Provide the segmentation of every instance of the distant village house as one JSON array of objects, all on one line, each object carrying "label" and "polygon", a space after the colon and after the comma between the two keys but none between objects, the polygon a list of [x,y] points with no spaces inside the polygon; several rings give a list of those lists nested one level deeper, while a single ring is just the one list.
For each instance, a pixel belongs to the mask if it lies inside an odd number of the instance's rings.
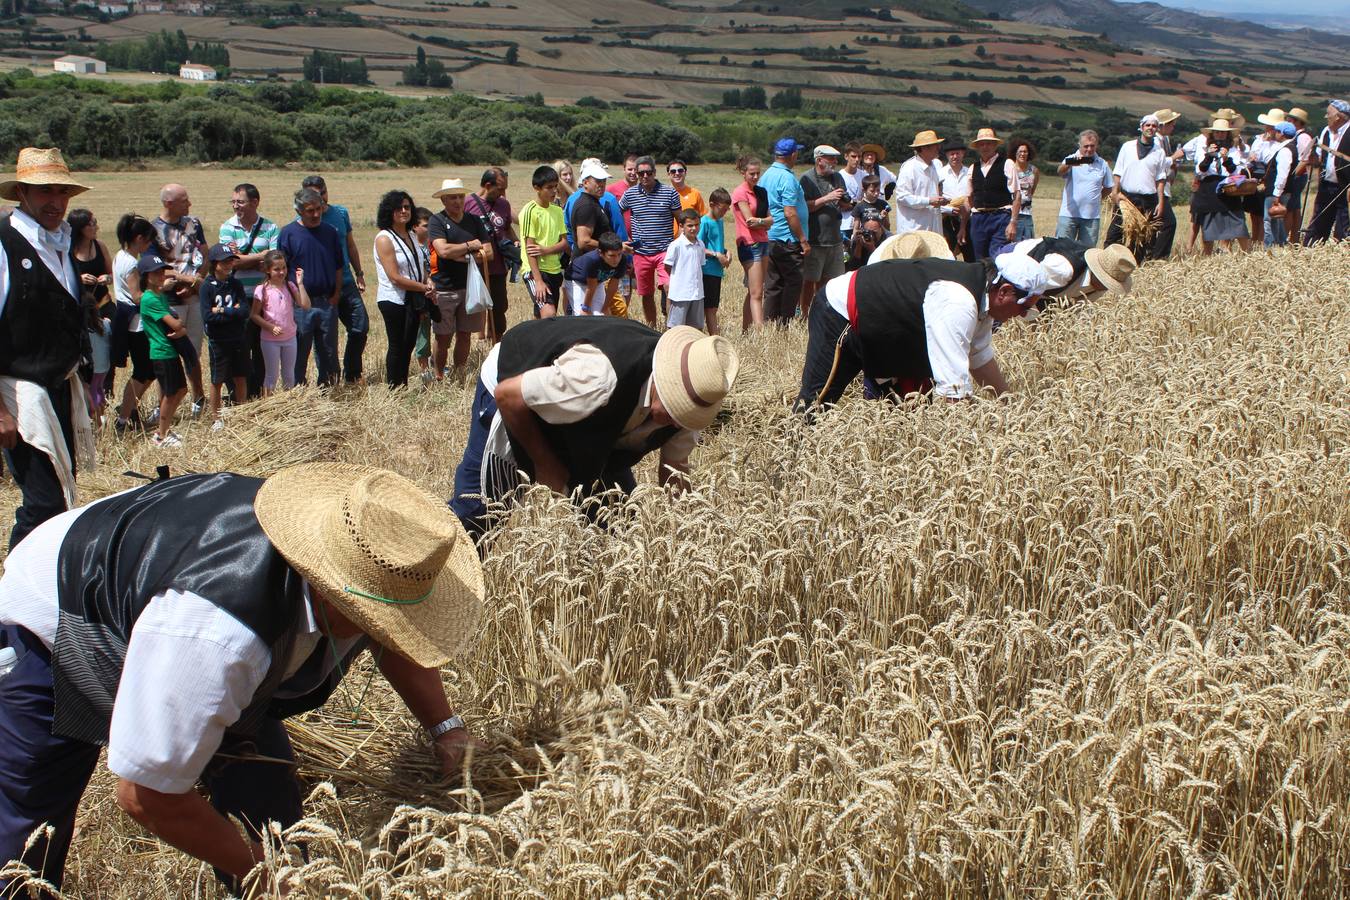
[{"label": "distant village house", "polygon": [[102,61],[90,57],[74,55],[65,55],[54,60],[53,65],[54,71],[62,73],[79,74],[106,74],[106,64]]},{"label": "distant village house", "polygon": [[216,71],[213,67],[199,64],[185,63],[180,68],[179,77],[187,80],[206,81],[214,81],[217,77]]},{"label": "distant village house", "polygon": [[130,4],[121,0],[106,0],[97,4],[100,12],[112,16],[117,16],[128,15],[130,12]]}]

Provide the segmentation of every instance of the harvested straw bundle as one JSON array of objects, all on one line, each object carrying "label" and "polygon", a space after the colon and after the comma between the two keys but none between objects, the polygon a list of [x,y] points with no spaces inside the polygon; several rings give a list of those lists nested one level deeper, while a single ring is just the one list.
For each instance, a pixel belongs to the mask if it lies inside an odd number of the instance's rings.
[{"label": "harvested straw bundle", "polygon": [[1130,247],[1137,247],[1151,243],[1161,223],[1150,215],[1144,213],[1128,200],[1123,200],[1117,204],[1122,220],[1122,231],[1125,244]]}]

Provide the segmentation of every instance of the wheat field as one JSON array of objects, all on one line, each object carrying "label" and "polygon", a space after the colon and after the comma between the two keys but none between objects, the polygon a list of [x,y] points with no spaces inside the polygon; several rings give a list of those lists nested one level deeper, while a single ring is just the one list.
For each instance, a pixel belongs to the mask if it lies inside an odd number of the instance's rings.
[{"label": "wheat field", "polygon": [[[964,404],[868,403],[855,393],[809,428],[789,413],[805,343],[805,329],[732,336],[743,356],[742,375],[726,412],[694,456],[695,490],[674,500],[646,481],[606,532],[536,488],[501,527],[485,560],[490,611],[469,652],[443,673],[453,703],[490,746],[461,781],[439,781],[416,724],[377,677],[356,724],[350,724],[364,669],[322,711],[292,722],[309,817],[273,840],[265,896],[348,897],[1336,897],[1350,888],[1350,402],[1350,330],[1343,299],[1350,245],[1324,249],[1180,259],[1141,270],[1132,297],[1055,310],[1035,323],[1011,322],[994,339],[1013,394]],[[186,449],[170,455],[139,440],[104,440],[99,470],[80,478],[86,499],[128,486],[125,470],[270,472],[289,463],[325,459],[381,463],[448,497],[468,424],[469,389],[451,383],[434,391],[302,390],[231,410],[224,432],[185,422]],[[86,796],[65,885],[69,897],[221,897],[209,869],[156,842],[116,809],[104,770]],[[739,321],[740,298],[730,289],[723,321]],[[367,361],[383,358],[376,326]],[[17,499],[11,486],[0,493],[6,515]]]}]

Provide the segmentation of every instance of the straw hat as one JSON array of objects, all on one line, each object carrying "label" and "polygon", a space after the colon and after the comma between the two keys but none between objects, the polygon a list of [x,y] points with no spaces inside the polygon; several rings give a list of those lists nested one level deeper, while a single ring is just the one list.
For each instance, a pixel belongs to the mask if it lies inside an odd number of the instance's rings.
[{"label": "straw hat", "polygon": [[868,264],[889,260],[933,258],[950,260],[954,257],[944,238],[934,232],[923,230],[916,230],[893,236],[882,242],[869,257]]},{"label": "straw hat", "polygon": [[1180,113],[1169,108],[1166,108],[1155,111],[1152,115],[1158,120],[1161,125],[1165,125],[1180,118]]},{"label": "straw hat", "polygon": [[914,141],[910,144],[910,148],[917,148],[929,146],[936,144],[941,144],[943,139],[937,136],[936,132],[932,130],[925,130],[916,134]]},{"label": "straw hat", "polygon": [[1003,139],[999,138],[993,128],[980,128],[975,138],[970,141],[971,146],[979,143],[992,142],[996,144],[1002,143]]},{"label": "straw hat", "polygon": [[1201,129],[1202,134],[1208,135],[1214,132],[1230,132],[1239,131],[1238,127],[1231,125],[1227,119],[1216,119],[1211,122],[1210,127]]},{"label": "straw hat", "polygon": [[14,178],[0,183],[0,198],[12,201],[20,200],[16,188],[20,185],[65,185],[76,189],[70,192],[71,196],[90,190],[88,186],[81,184],[73,179],[59,149],[27,147],[19,151]]},{"label": "straw hat", "polygon": [[876,154],[876,163],[881,163],[885,161],[886,157],[886,151],[881,145],[873,143],[863,144],[860,152],[860,156],[864,156],[869,153]]},{"label": "straw hat", "polygon": [[1132,290],[1132,274],[1138,266],[1136,259],[1128,248],[1121,244],[1114,244],[1104,248],[1093,248],[1086,251],[1085,258],[1093,277],[1111,293],[1126,294]]},{"label": "straw hat", "polygon": [[1223,120],[1230,124],[1233,130],[1239,130],[1246,126],[1246,121],[1244,117],[1233,108],[1220,108],[1210,115],[1210,121]]},{"label": "straw hat", "polygon": [[659,340],[653,357],[653,377],[656,390],[663,405],[675,423],[686,429],[699,430],[708,426],[714,421],[737,376],[739,365],[738,355],[732,344],[724,337],[707,335],[698,329],[688,326],[678,326],[668,330]]},{"label": "straw hat", "polygon": [[431,668],[445,664],[469,640],[480,621],[484,596],[483,574],[475,546],[445,503],[394,472],[363,465],[312,462],[284,469],[268,478],[255,498],[254,512],[265,533],[284,558],[331,604],[373,639],[419,665]]},{"label": "straw hat", "polygon": [[1272,108],[1266,113],[1257,116],[1257,121],[1261,124],[1271,126],[1277,125],[1285,121],[1286,115],[1284,111],[1278,108]]},{"label": "straw hat", "polygon": [[1286,118],[1297,120],[1302,124],[1306,125],[1308,121],[1308,114],[1306,110],[1296,107],[1292,107],[1286,114]]},{"label": "straw hat", "polygon": [[443,180],[442,184],[440,189],[430,195],[437,200],[444,196],[457,194],[464,195],[468,193],[467,189],[461,178],[449,178]]}]

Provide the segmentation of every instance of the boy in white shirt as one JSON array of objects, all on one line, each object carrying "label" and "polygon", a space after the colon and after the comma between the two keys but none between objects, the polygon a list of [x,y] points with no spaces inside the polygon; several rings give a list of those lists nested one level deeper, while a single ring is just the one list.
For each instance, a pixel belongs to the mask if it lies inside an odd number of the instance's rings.
[{"label": "boy in white shirt", "polygon": [[701,217],[697,210],[687,209],[678,213],[677,220],[681,233],[667,248],[663,264],[669,275],[669,312],[667,325],[671,328],[681,325],[688,325],[700,329],[705,329],[702,271],[706,254],[704,245],[697,238]]}]

